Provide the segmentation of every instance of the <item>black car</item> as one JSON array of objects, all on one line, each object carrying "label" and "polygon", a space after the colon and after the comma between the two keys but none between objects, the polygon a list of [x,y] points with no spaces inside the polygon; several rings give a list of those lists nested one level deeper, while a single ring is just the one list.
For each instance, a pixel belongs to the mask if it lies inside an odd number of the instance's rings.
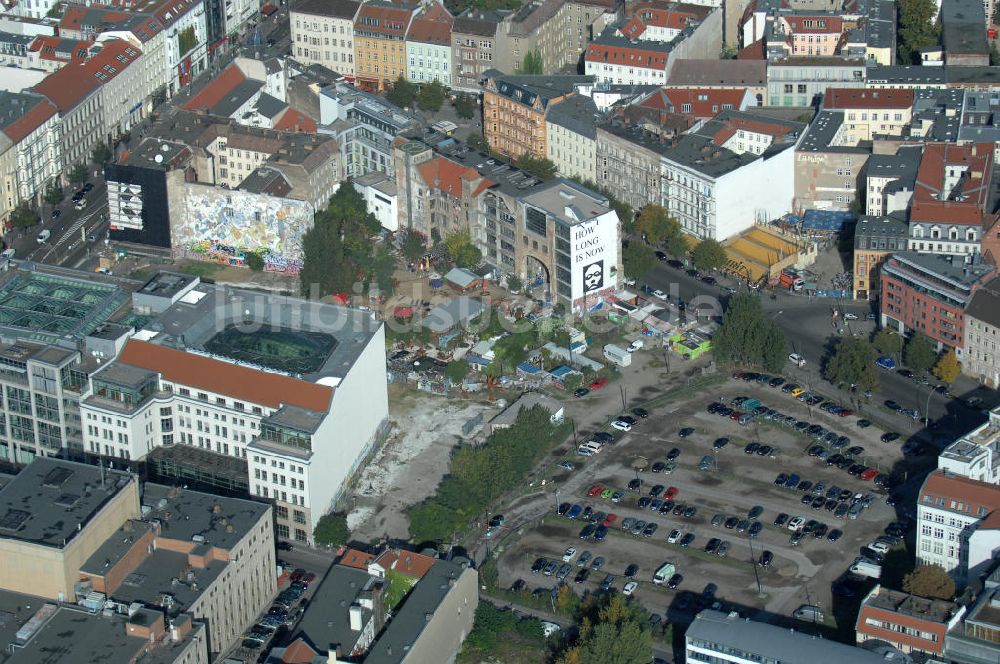
[{"label": "black car", "polygon": [[683,577],[680,573],[676,573],[671,576],[667,583],[668,588],[675,589],[683,582]]},{"label": "black car", "polygon": [[686,269],[686,274],[691,277],[698,277],[699,275],[698,271],[695,269],[688,269],[687,271]]},{"label": "black car", "polygon": [[566,515],[571,507],[571,503],[565,502],[559,504],[557,512],[559,515]]},{"label": "black car", "polygon": [[758,442],[751,442],[746,445],[744,449],[744,454],[750,455],[756,453],[761,446]]},{"label": "black car", "polygon": [[625,578],[634,579],[640,567],[636,564],[631,564],[626,567],[624,574]]},{"label": "black car", "polygon": [[604,445],[606,444],[610,444],[614,442],[614,437],[611,433],[607,432],[597,432],[592,435],[592,439]]},{"label": "black car", "polygon": [[727,529],[734,529],[738,524],[740,520],[736,517],[732,516],[727,518],[723,525]]},{"label": "black car", "polygon": [[695,432],[694,428],[687,427],[681,429],[678,433],[678,437],[684,438],[688,437]]},{"label": "black car", "polygon": [[542,571],[548,563],[546,558],[541,557],[536,559],[531,568],[531,573],[536,574]]},{"label": "black car", "polygon": [[649,414],[647,410],[643,408],[635,408],[631,410],[632,414],[641,419],[647,418]]},{"label": "black car", "polygon": [[580,387],[574,391],[574,397],[582,397],[587,395],[591,391],[587,388]]},{"label": "black car", "polygon": [[673,448],[667,453],[666,458],[671,461],[676,460],[680,456],[681,452],[678,448]]},{"label": "black car", "polygon": [[781,386],[785,383],[785,379],[781,377],[773,377],[768,383],[769,387],[776,388]]},{"label": "black car", "polygon": [[706,284],[709,285],[714,285],[716,284],[716,280],[714,277],[710,276],[704,276],[706,277],[702,277],[701,281]]},{"label": "black car", "polygon": [[713,450],[720,450],[726,446],[729,442],[729,439],[725,437],[722,437],[715,440],[713,444]]},{"label": "black car", "polygon": [[683,263],[676,259],[671,259],[666,261],[668,265],[676,269],[680,269],[683,268]]},{"label": "black car", "polygon": [[885,443],[892,442],[900,438],[900,434],[896,432],[886,432],[881,436],[880,440]]},{"label": "black car", "polygon": [[773,554],[770,550],[766,550],[762,552],[759,561],[759,565],[765,568],[770,567],[773,561]]},{"label": "black car", "polygon": [[865,419],[859,419],[856,424],[859,428],[866,428],[870,427],[872,423],[869,420]]},{"label": "black car", "polygon": [[58,209],[53,209],[51,213],[51,219],[58,219],[61,215],[61,211]]},{"label": "black car", "polygon": [[759,456],[765,457],[770,455],[773,451],[772,447],[768,445],[760,445],[757,449],[755,453]]},{"label": "black car", "polygon": [[715,552],[722,541],[718,538],[711,538],[706,544],[704,548],[704,552],[711,554]]},{"label": "black car", "polygon": [[621,415],[616,419],[620,422],[626,423],[630,426],[634,426],[637,424],[637,420],[631,416],[625,415]]},{"label": "black car", "polygon": [[788,479],[788,475],[785,473],[779,473],[775,479],[773,484],[777,486],[783,486]]},{"label": "black car", "polygon": [[902,408],[898,403],[892,400],[886,400],[884,403],[885,407],[895,412],[899,412]]},{"label": "black car", "polygon": [[93,190],[94,186],[92,183],[88,182],[83,185],[82,189],[81,190],[84,194],[88,193]]},{"label": "black car", "polygon": [[773,521],[774,525],[779,526],[784,526],[788,519],[789,515],[785,513],[779,513]]},{"label": "black car", "polygon": [[663,251],[657,250],[655,253],[657,260],[662,261],[660,262],[665,262],[669,259],[668,258],[667,254]]},{"label": "black car", "polygon": [[590,568],[585,567],[580,569],[574,578],[574,582],[578,584],[582,583],[588,579],[590,572]]},{"label": "black car", "polygon": [[662,462],[655,462],[651,467],[651,473],[660,473],[665,469],[666,464]]},{"label": "black car", "polygon": [[897,372],[899,375],[905,378],[911,379],[914,377],[914,373],[908,369],[898,369]]}]

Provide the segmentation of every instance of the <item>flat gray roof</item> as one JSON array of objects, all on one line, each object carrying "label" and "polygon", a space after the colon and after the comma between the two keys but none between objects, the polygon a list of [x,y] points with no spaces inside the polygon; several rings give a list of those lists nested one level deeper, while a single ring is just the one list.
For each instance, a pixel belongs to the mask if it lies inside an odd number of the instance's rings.
[{"label": "flat gray roof", "polygon": [[576,225],[604,214],[611,209],[606,197],[569,180],[560,179],[522,198],[525,203],[544,210],[553,217],[568,225]]},{"label": "flat gray roof", "polygon": [[131,549],[135,542],[152,529],[152,524],[137,520],[129,520],[101,545],[83,565],[80,571],[97,575],[104,575],[108,569],[112,567]]},{"label": "flat gray roof", "polygon": [[824,151],[829,148],[843,124],[843,112],[822,110],[818,113],[809,126],[806,133],[796,150],[803,152],[816,151]]},{"label": "flat gray roof", "polygon": [[14,539],[48,547],[63,548],[78,532],[78,526],[85,527],[91,518],[122,489],[134,480],[126,473],[48,457],[37,457],[0,491],[0,538]]},{"label": "flat gray roof", "polygon": [[[216,581],[229,563],[213,559],[206,568],[192,568],[188,561],[188,554],[157,548],[151,553],[129,574],[110,596],[114,599],[124,603],[140,602],[151,607],[159,607],[171,617],[188,610],[198,597]],[[171,537],[170,531],[165,531],[162,536]],[[195,548],[193,553],[204,553]]]},{"label": "flat gray roof", "polygon": [[230,549],[252,529],[272,508],[266,503],[216,495],[146,482],[143,488],[142,505],[152,508],[146,519],[158,519],[163,528],[160,536],[189,542],[197,535],[202,536],[207,544],[223,549]]},{"label": "flat gray roof", "polygon": [[883,655],[782,627],[754,621],[736,615],[710,610],[705,610],[698,613],[686,632],[686,647],[707,647],[712,650],[727,650],[731,656],[735,651],[753,655],[761,661],[776,661],[785,664],[841,664],[846,661],[856,664],[886,664],[887,660]]},{"label": "flat gray roof", "polygon": [[[349,609],[361,593],[382,582],[378,577],[369,575],[367,571],[339,565],[333,565],[318,586],[294,633],[294,638],[302,636],[321,652],[326,652],[331,644],[354,645],[360,636],[359,632],[350,630]],[[372,612],[365,610],[362,621],[366,623]]]}]

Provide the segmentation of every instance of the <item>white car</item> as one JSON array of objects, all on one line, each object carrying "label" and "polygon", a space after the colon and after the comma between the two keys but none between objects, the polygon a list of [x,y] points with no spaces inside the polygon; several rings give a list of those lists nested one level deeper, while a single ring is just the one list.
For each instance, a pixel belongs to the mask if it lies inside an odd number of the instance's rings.
[{"label": "white car", "polygon": [[800,530],[803,526],[805,521],[803,517],[797,516],[791,519],[788,523],[787,528],[792,531],[796,531]]},{"label": "white car", "polygon": [[855,314],[851,312],[846,312],[844,315],[844,319],[847,320],[858,320],[858,316]]},{"label": "white car", "polygon": [[667,542],[672,544],[676,543],[680,540],[683,534],[679,529],[673,529],[670,533],[667,538]]},{"label": "white car", "polygon": [[620,431],[626,432],[631,431],[632,425],[626,422],[620,420],[616,420],[612,422],[611,426],[616,429]]},{"label": "white car", "polygon": [[807,361],[800,355],[796,353],[792,353],[787,357],[792,363],[799,367],[804,367]]},{"label": "white car", "polygon": [[635,581],[630,581],[626,583],[622,591],[625,596],[631,596],[638,587],[638,583]]},{"label": "white car", "polygon": [[868,543],[868,548],[875,552],[885,555],[889,551],[890,547],[884,542],[875,541],[869,544]]},{"label": "white car", "polygon": [[637,339],[632,341],[626,350],[630,353],[636,352],[644,347],[644,341],[641,339]]},{"label": "white car", "polygon": [[560,626],[554,623],[546,621],[542,621],[541,625],[543,629],[543,634],[545,638],[548,638],[555,634],[561,630]]},{"label": "white car", "polygon": [[572,560],[575,556],[577,552],[576,547],[568,547],[565,551],[562,558],[563,562],[568,562]]},{"label": "white car", "polygon": [[0,256],[5,259],[12,259],[15,255],[15,249],[13,248],[4,249]]},{"label": "white car", "polygon": [[655,297],[662,300],[668,300],[668,295],[661,290],[657,289],[653,290],[651,294]]},{"label": "white car", "polygon": [[47,229],[42,231],[38,234],[36,239],[39,244],[46,242],[50,238],[51,234],[50,230]]}]

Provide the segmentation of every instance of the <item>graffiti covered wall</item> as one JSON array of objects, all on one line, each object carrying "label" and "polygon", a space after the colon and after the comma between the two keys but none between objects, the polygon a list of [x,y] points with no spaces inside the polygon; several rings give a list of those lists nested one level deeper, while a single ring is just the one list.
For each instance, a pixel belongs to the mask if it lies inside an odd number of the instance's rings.
[{"label": "graffiti covered wall", "polygon": [[302,241],[304,234],[313,226],[314,212],[312,204],[302,201],[185,182],[183,214],[171,220],[172,247],[188,256],[233,266],[245,266],[247,253],[258,253],[263,257],[266,272],[298,273],[302,269],[303,256]]}]

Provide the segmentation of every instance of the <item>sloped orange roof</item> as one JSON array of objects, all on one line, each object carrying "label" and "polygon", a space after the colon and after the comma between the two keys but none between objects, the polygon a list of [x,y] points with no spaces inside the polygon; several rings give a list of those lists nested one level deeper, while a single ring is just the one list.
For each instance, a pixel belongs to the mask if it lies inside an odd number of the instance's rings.
[{"label": "sloped orange roof", "polygon": [[435,558],[414,552],[390,549],[380,554],[374,562],[386,570],[392,570],[405,576],[418,579],[423,577],[437,561]]},{"label": "sloped orange roof", "polygon": [[876,90],[844,88],[828,88],[824,97],[824,109],[854,109],[877,108],[910,109],[914,102],[914,91],[907,89],[880,89]]},{"label": "sloped orange roof", "polygon": [[633,17],[626,22],[619,30],[622,35],[630,39],[637,39],[646,31],[646,25],[636,17]]},{"label": "sloped orange roof", "polygon": [[833,33],[840,34],[843,30],[843,19],[838,16],[821,15],[819,16],[797,16],[786,19],[791,31],[798,34],[829,34]]},{"label": "sloped orange roof", "polygon": [[274,126],[274,130],[313,133],[317,132],[317,122],[303,113],[289,107],[282,115]]},{"label": "sloped orange roof", "polygon": [[590,44],[586,54],[586,61],[611,64],[624,65],[642,68],[650,68],[663,71],[666,67],[668,56],[665,52],[644,49],[641,41],[628,47],[610,44]]},{"label": "sloped orange roof", "polygon": [[[973,516],[988,517],[1000,510],[1000,486],[952,474],[937,470],[928,475],[921,488],[917,503],[937,508],[961,512]],[[991,524],[996,524],[996,517],[989,519]]]},{"label": "sloped orange roof", "polygon": [[319,654],[316,650],[314,650],[301,636],[287,647],[280,661],[284,664],[311,664]]},{"label": "sloped orange roof", "polygon": [[168,381],[182,385],[226,395],[232,398],[276,409],[283,404],[291,405],[318,412],[326,412],[329,408],[333,393],[333,388],[282,375],[257,370],[204,356],[133,339],[128,341],[118,360],[122,363],[160,373]]},{"label": "sloped orange roof", "polygon": [[453,17],[443,5],[438,2],[432,2],[421,9],[420,13],[413,18],[407,36],[407,41],[443,45],[450,45]]},{"label": "sloped orange roof", "polygon": [[351,548],[348,548],[337,563],[343,566],[363,570],[367,570],[370,563],[374,561],[375,557],[371,554]]},{"label": "sloped orange roof", "polygon": [[93,91],[101,85],[114,78],[142,54],[126,40],[116,40],[104,42],[101,51],[82,63],[70,63],[49,75],[33,88],[34,91],[47,97],[64,113],[75,107]]},{"label": "sloped orange roof", "polygon": [[236,64],[232,63],[227,67],[184,105],[184,109],[191,111],[202,109],[212,109],[235,88],[247,78],[245,76]]},{"label": "sloped orange roof", "polygon": [[[664,88],[651,95],[638,106],[690,115],[700,118],[710,118],[714,117],[723,110],[740,110],[743,99],[746,93],[745,89],[692,88],[687,89]],[[689,110],[683,110],[685,105],[689,105]]]},{"label": "sloped orange roof", "polygon": [[29,135],[58,112],[56,108],[48,99],[43,97],[22,115],[2,129],[3,133],[7,135],[14,144],[18,143]]},{"label": "sloped orange roof", "polygon": [[462,196],[462,181],[476,179],[480,177],[477,171],[470,167],[466,167],[443,157],[439,157],[418,165],[417,169],[426,184],[430,187],[445,191],[457,198]]}]

